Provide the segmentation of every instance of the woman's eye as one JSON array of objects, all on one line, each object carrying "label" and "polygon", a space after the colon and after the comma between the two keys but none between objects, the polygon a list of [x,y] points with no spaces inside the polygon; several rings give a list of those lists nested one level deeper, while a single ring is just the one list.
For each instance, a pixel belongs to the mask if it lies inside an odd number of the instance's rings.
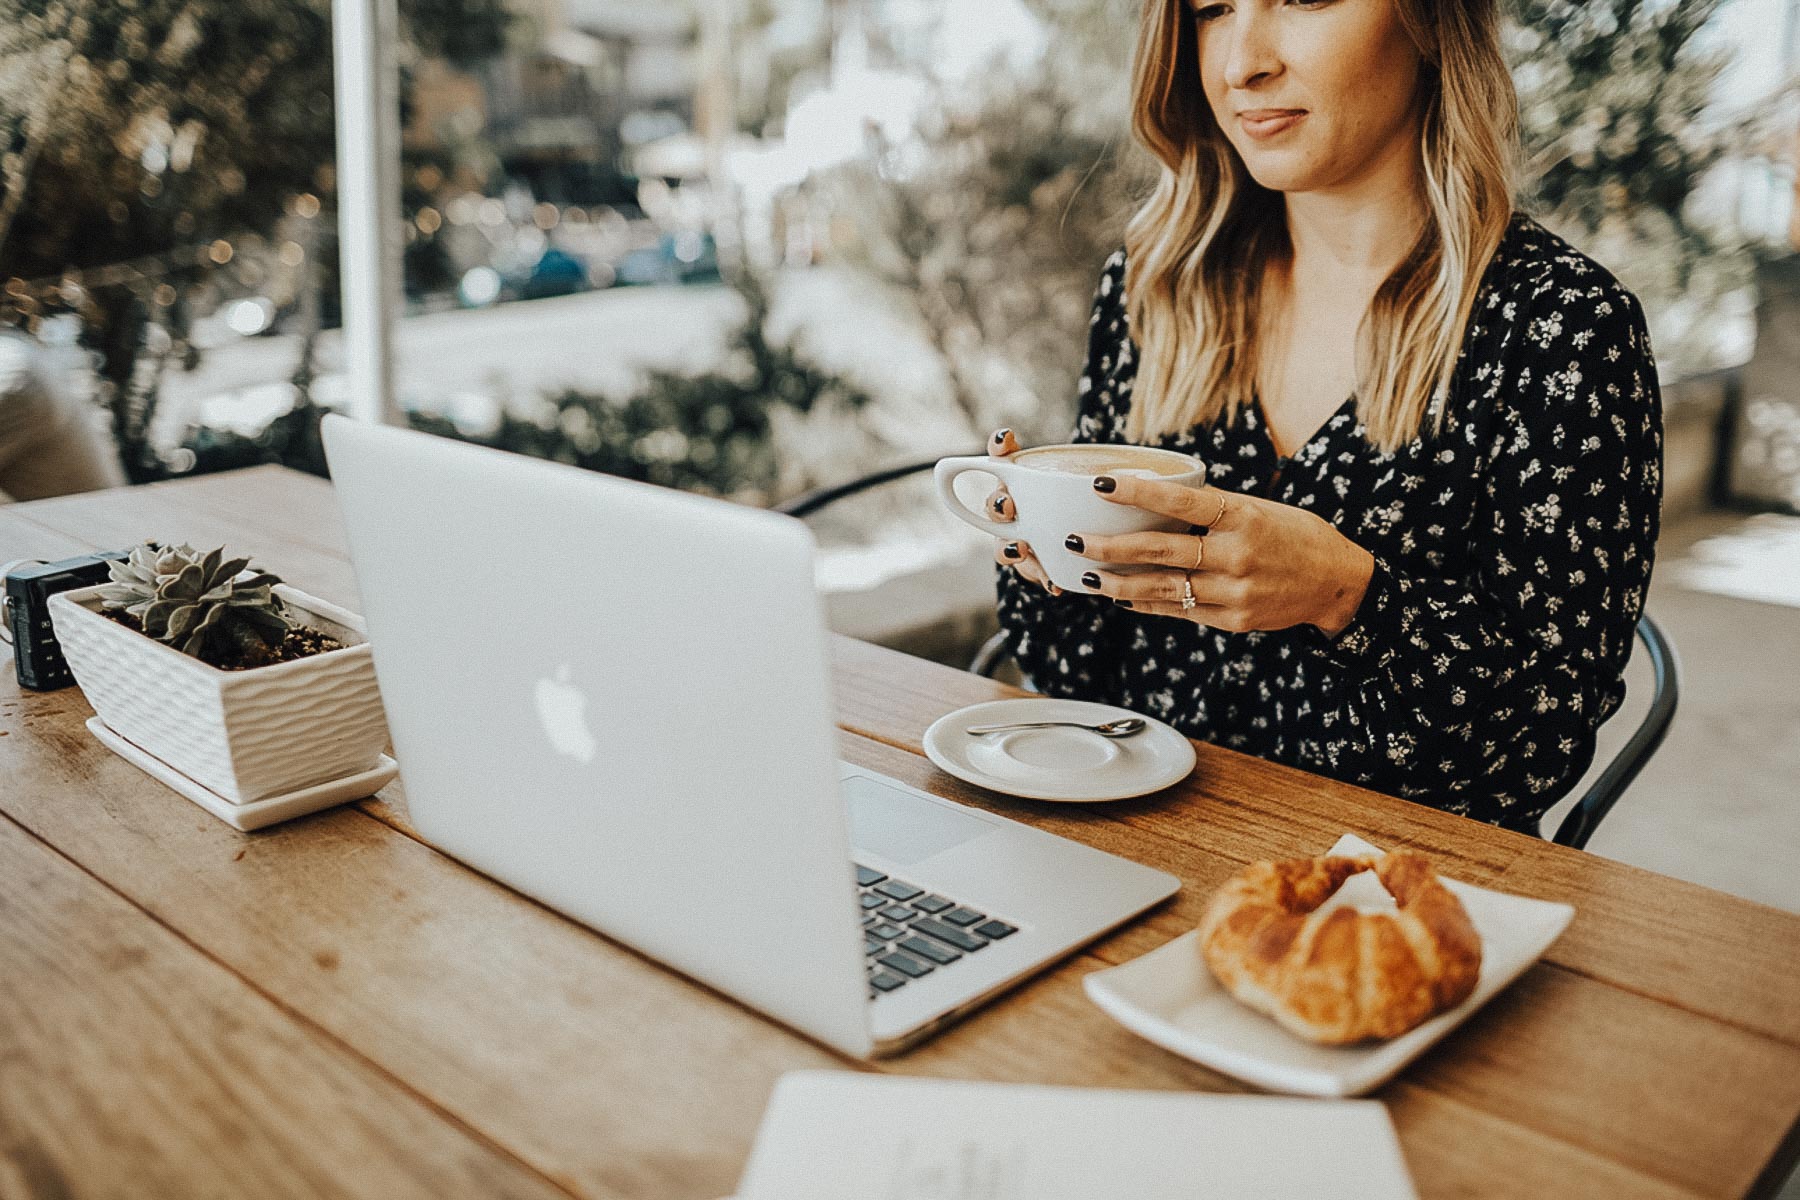
[{"label": "woman's eye", "polygon": [[1197,7],[1193,13],[1194,20],[1198,23],[1206,23],[1222,15],[1228,10],[1228,6],[1223,4],[1211,4]]}]

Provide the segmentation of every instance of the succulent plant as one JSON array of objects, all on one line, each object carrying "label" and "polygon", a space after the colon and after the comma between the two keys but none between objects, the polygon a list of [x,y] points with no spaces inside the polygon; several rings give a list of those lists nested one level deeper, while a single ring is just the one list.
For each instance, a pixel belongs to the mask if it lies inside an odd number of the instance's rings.
[{"label": "succulent plant", "polygon": [[148,543],[134,548],[127,559],[110,564],[111,582],[100,591],[104,611],[124,611],[138,621],[142,632],[191,656],[210,662],[251,653],[257,649],[279,646],[291,626],[272,588],[281,580],[265,571],[239,577],[250,562],[247,558],[226,559],[223,546],[203,554],[185,545],[169,547]]}]

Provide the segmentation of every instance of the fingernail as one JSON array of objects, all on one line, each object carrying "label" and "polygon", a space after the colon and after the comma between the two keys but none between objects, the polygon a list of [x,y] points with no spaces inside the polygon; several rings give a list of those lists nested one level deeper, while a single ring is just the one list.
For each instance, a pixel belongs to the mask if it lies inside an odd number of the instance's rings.
[{"label": "fingernail", "polygon": [[1018,542],[1009,542],[1004,545],[1002,549],[1003,554],[1007,559],[1019,560],[1022,556]]},{"label": "fingernail", "polygon": [[1047,583],[1045,586],[1047,592],[1053,596],[1060,596],[1062,593],[1062,589],[1053,583]]},{"label": "fingernail", "polygon": [[992,502],[992,507],[995,513],[1003,515],[1005,510],[1005,496],[995,498]]},{"label": "fingernail", "polygon": [[1096,572],[1087,572],[1082,575],[1081,580],[1082,584],[1091,589],[1098,590],[1101,585],[1101,581]]},{"label": "fingernail", "polygon": [[1065,545],[1068,550],[1077,553],[1084,553],[1084,542],[1078,535],[1070,534],[1065,539]]},{"label": "fingernail", "polygon": [[1114,492],[1116,488],[1116,480],[1110,476],[1102,475],[1094,478],[1093,486],[1096,491],[1104,494]]},{"label": "fingernail", "polygon": [[1004,444],[1011,431],[1010,429],[1002,429],[993,434],[992,440],[993,444],[997,446]]},{"label": "fingernail", "polygon": [[1113,602],[1117,606],[1127,609],[1132,609],[1133,605],[1131,601],[1123,599],[1119,599],[1115,598]]}]

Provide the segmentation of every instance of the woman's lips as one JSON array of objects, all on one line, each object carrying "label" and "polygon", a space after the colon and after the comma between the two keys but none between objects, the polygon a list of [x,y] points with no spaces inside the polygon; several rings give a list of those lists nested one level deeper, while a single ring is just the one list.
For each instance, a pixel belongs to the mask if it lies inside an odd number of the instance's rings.
[{"label": "woman's lips", "polygon": [[1306,110],[1249,110],[1239,114],[1240,124],[1249,135],[1259,139],[1272,137],[1294,127],[1306,114]]}]

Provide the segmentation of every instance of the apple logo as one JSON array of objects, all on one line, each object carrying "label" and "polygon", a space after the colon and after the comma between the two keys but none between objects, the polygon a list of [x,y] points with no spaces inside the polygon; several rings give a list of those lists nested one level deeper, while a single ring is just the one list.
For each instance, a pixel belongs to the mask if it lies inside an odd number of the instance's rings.
[{"label": "apple logo", "polygon": [[597,753],[597,745],[585,718],[587,698],[580,688],[570,682],[571,668],[566,662],[557,669],[555,679],[540,678],[535,685],[535,703],[540,722],[553,748],[558,752],[586,764],[591,763]]}]

